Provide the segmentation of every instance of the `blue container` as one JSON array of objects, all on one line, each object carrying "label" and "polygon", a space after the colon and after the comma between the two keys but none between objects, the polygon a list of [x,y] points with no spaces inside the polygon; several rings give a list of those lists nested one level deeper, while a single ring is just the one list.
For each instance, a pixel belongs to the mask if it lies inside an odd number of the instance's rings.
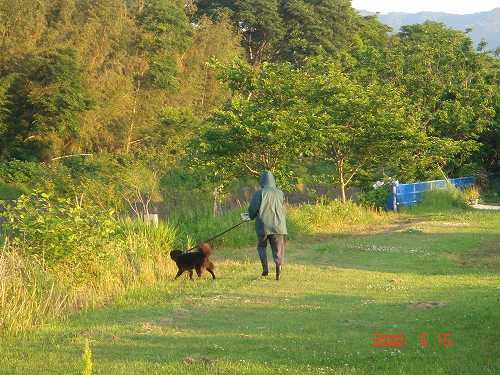
[{"label": "blue container", "polygon": [[[447,180],[438,180],[422,182],[418,182],[409,184],[400,184],[393,186],[392,190],[388,195],[386,203],[386,210],[396,210],[401,206],[407,206],[412,205],[418,202],[422,199],[422,193],[428,190],[437,189],[443,189],[447,187],[449,182],[457,188],[465,189],[464,188],[474,185],[475,181],[475,177],[463,177]],[[394,192],[396,195],[396,199],[394,199]],[[395,203],[397,207],[393,207]]]}]

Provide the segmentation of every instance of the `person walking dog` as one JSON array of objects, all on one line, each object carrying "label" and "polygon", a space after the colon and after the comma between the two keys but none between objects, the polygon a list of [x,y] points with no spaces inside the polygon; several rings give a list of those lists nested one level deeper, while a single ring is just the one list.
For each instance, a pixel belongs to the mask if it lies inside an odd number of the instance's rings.
[{"label": "person walking dog", "polygon": [[287,233],[286,220],[284,204],[284,195],[282,191],[276,187],[275,179],[271,172],[266,171],[260,175],[259,181],[260,189],[253,194],[247,213],[241,215],[242,220],[256,220],[256,232],[258,240],[257,249],[262,265],[262,276],[267,276],[269,272],[267,254],[267,244],[269,243],[271,248],[273,257],[276,267],[276,280],[280,279],[282,265],[284,254],[284,237]]}]

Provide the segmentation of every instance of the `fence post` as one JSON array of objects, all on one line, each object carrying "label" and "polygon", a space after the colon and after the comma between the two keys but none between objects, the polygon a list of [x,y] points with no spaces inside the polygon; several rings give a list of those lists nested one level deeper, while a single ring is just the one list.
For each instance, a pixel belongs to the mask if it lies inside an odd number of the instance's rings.
[{"label": "fence post", "polygon": [[393,198],[393,211],[397,212],[398,211],[397,202],[397,185],[395,182],[392,186]]},{"label": "fence post", "polygon": [[159,224],[159,215],[157,214],[149,214],[149,213],[144,215],[144,222],[149,225],[156,226],[160,225]]}]

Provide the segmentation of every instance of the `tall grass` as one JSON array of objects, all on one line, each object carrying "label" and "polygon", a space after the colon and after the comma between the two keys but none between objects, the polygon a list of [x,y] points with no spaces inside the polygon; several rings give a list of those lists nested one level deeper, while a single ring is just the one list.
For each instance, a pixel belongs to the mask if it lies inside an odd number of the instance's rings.
[{"label": "tall grass", "polygon": [[[195,210],[185,211],[168,219],[168,223],[176,229],[177,233],[176,247],[182,249],[186,249],[193,246],[197,243],[208,239],[222,232],[236,224],[240,221],[240,214],[246,209],[233,209],[226,212],[220,216],[213,216],[212,210],[208,207],[203,207]],[[246,246],[251,243],[255,242],[255,224],[252,222],[248,222],[229,232],[211,243],[216,247],[224,246],[233,247],[239,247]]]},{"label": "tall grass", "polygon": [[50,275],[46,273],[41,265],[35,258],[22,256],[18,253],[9,249],[6,243],[0,254],[0,331],[5,332],[16,332],[23,331],[44,321],[60,316],[68,308],[68,295]]},{"label": "tall grass", "polygon": [[404,211],[412,214],[431,213],[439,213],[448,212],[451,210],[462,210],[468,207],[464,193],[459,189],[451,185],[444,189],[436,189],[423,192],[421,201],[417,204],[404,209]]},{"label": "tall grass", "polygon": [[[373,225],[388,222],[392,215],[376,209],[364,207],[350,201],[344,203],[336,201],[324,201],[313,204],[304,204],[287,208],[287,220],[289,237],[293,239],[303,235],[307,235],[319,233],[338,233],[351,230],[355,228],[359,229]],[[221,216],[214,217],[209,209],[202,210],[176,217],[170,220],[170,224],[178,229],[178,237],[177,246],[188,248],[195,243],[209,238],[221,232],[239,222],[239,215],[245,208],[230,210]],[[223,246],[240,247],[252,245],[256,242],[255,223],[250,221],[214,241],[215,246]]]},{"label": "tall grass", "polygon": [[101,305],[126,289],[153,284],[174,274],[174,265],[167,255],[173,244],[176,232],[165,223],[155,228],[139,222],[127,221],[121,224],[121,231],[115,241],[100,250],[105,256],[102,260],[97,259],[86,272],[91,273],[92,276],[82,283],[76,283],[66,275],[71,272],[70,264],[62,263],[50,268],[43,264],[39,257],[31,255],[23,255],[21,249],[17,249],[6,241],[1,249],[0,258],[0,333],[9,333],[14,334],[26,331],[33,327],[50,320],[63,317],[72,312]]},{"label": "tall grass", "polygon": [[388,222],[391,218],[392,214],[377,209],[362,206],[350,201],[343,203],[337,200],[320,202],[314,205],[306,204],[290,208],[288,216],[289,230],[291,237],[304,234],[339,233],[355,230],[361,230],[376,224],[382,224]]}]

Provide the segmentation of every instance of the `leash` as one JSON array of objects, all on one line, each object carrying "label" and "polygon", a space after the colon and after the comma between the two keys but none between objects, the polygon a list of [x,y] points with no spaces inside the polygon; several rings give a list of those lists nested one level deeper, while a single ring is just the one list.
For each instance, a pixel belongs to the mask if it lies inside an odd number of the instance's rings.
[{"label": "leash", "polygon": [[[241,221],[235,225],[216,235],[202,242],[210,242],[220,237],[230,231],[238,227],[248,221]],[[186,253],[198,248],[198,245],[195,246],[185,251]]]}]

